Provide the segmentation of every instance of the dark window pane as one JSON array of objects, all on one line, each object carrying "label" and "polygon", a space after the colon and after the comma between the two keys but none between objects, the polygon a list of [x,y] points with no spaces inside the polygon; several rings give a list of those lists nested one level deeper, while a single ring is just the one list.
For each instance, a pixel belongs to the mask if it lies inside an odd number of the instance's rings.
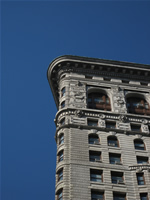
[{"label": "dark window pane", "polygon": [[135,149],[140,150],[145,150],[145,146],[142,140],[137,139],[133,141],[135,142],[134,143]]},{"label": "dark window pane", "polygon": [[59,144],[63,144],[64,142],[64,135],[62,133],[59,138]]},{"label": "dark window pane", "polygon": [[144,185],[145,184],[144,181],[144,174],[142,173],[138,173],[137,175],[137,179],[138,185]]},{"label": "dark window pane", "polygon": [[58,157],[58,162],[63,161],[63,151],[59,152],[58,156],[59,158]]},{"label": "dark window pane", "polygon": [[65,96],[65,86],[61,91],[61,97]]},{"label": "dark window pane", "polygon": [[88,120],[88,125],[91,126],[97,126],[98,125],[98,121],[96,120]]},{"label": "dark window pane", "polygon": [[114,193],[113,196],[113,200],[126,200],[126,194]]},{"label": "dark window pane", "polygon": [[119,144],[117,138],[113,136],[109,136],[108,139],[108,145],[111,146],[115,147],[119,147]]},{"label": "dark window pane", "polygon": [[138,125],[131,124],[131,129],[132,131],[136,131],[141,132],[141,127],[142,126]]},{"label": "dark window pane", "polygon": [[116,128],[116,124],[117,123],[113,122],[106,121],[106,128],[111,128],[115,129]]},{"label": "dark window pane", "polygon": [[64,180],[63,179],[63,170],[60,170],[58,173],[58,181]]},{"label": "dark window pane", "polygon": [[121,155],[119,154],[115,154],[111,153],[109,154],[110,164],[121,164]]},{"label": "dark window pane", "polygon": [[124,182],[123,177],[123,173],[121,172],[111,172],[112,183],[119,184],[123,184]]},{"label": "dark window pane", "polygon": [[90,151],[89,154],[89,160],[93,162],[99,162],[101,159],[101,153],[100,152]]},{"label": "dark window pane", "polygon": [[94,200],[103,200],[104,198],[104,192],[94,191],[92,191],[91,194],[91,199]]},{"label": "dark window pane", "polygon": [[137,156],[137,163],[140,164],[148,164],[148,157],[143,157]]},{"label": "dark window pane", "polygon": [[129,113],[144,115],[150,115],[150,106],[146,100],[140,97],[131,97],[127,98],[127,105],[126,103],[128,110]]},{"label": "dark window pane", "polygon": [[98,135],[94,134],[96,135],[89,135],[89,144],[96,144],[96,145],[100,144]]},{"label": "dark window pane", "polygon": [[100,93],[99,93],[93,92],[95,93],[90,93],[88,96],[88,108],[90,108],[102,110],[111,110],[110,102],[109,98],[106,94]]},{"label": "dark window pane", "polygon": [[140,200],[148,200],[148,194],[146,193],[141,193],[140,196]]},{"label": "dark window pane", "polygon": [[102,171],[98,170],[91,169],[90,172],[90,180],[93,181],[98,182],[102,182]]}]

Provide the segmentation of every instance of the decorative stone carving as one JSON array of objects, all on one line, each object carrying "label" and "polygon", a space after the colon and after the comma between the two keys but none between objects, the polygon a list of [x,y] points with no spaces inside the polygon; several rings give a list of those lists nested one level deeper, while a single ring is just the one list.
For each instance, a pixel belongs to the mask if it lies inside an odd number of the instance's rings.
[{"label": "decorative stone carving", "polygon": [[98,117],[101,119],[105,119],[105,115],[103,114],[102,114]]},{"label": "decorative stone carving", "polygon": [[113,131],[109,131],[110,134],[112,135],[116,135],[117,133]]},{"label": "decorative stone carving", "polygon": [[69,101],[69,106],[77,108],[86,108],[86,94],[85,85],[83,84],[79,81],[75,82],[71,82],[70,85]]},{"label": "decorative stone carving", "polygon": [[82,86],[82,83],[79,81],[77,81],[77,86]]},{"label": "decorative stone carving", "polygon": [[139,134],[138,133],[137,138],[141,139],[142,137],[143,136]]},{"label": "decorative stone carving", "polygon": [[141,123],[141,128],[142,132],[147,133],[149,133],[149,130],[148,125],[142,124]]},{"label": "decorative stone carving", "polygon": [[100,127],[105,128],[106,127],[105,120],[99,119],[99,125]]},{"label": "decorative stone carving", "polygon": [[78,124],[79,126],[84,125],[88,124],[87,123],[87,122],[86,118],[81,118],[73,116],[71,116],[71,118],[70,123],[73,124]]},{"label": "decorative stone carving", "polygon": [[118,86],[114,87],[112,87],[113,92],[119,92],[120,91],[120,87]]},{"label": "decorative stone carving", "polygon": [[91,133],[96,134],[97,132],[97,130],[96,129],[92,129],[88,131],[89,135]]},{"label": "decorative stone carving", "polygon": [[130,130],[130,123],[125,123],[117,121],[116,125],[117,127],[116,126],[117,129],[126,130]]},{"label": "decorative stone carving", "polygon": [[120,106],[124,104],[125,104],[124,100],[122,100],[119,96],[119,99],[117,99],[117,105]]},{"label": "decorative stone carving", "polygon": [[124,92],[121,88],[116,86],[117,87],[112,87],[111,91],[113,100],[112,104],[113,102],[114,111],[118,113],[126,113],[127,111],[125,101]]},{"label": "decorative stone carving", "polygon": [[147,119],[143,119],[142,122],[142,124],[148,124],[148,120]]},{"label": "decorative stone carving", "polygon": [[127,117],[124,115],[120,115],[119,117],[119,121],[122,122],[126,122],[127,121]]},{"label": "decorative stone carving", "polygon": [[84,113],[82,110],[77,110],[76,109],[75,114],[77,117],[82,117]]},{"label": "decorative stone carving", "polygon": [[137,174],[139,172],[142,172],[144,170],[148,170],[149,172],[150,168],[150,165],[148,164],[143,164],[139,165],[129,166],[129,169],[132,170],[136,170]]}]

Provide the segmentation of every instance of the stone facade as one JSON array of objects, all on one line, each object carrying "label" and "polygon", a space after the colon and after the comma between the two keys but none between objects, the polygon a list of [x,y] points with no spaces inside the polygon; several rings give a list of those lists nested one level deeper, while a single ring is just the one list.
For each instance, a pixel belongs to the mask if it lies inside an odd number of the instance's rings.
[{"label": "stone facade", "polygon": [[[56,195],[55,200],[61,199],[66,200],[96,200],[101,199],[110,200],[120,198],[128,200],[135,200],[150,199],[150,117],[149,113],[150,95],[150,65],[144,65],[132,63],[113,61],[72,56],[63,56],[56,59],[50,64],[47,75],[48,79],[58,110],[55,120],[56,126],[57,157],[56,170]],[[93,93],[96,94],[102,94],[109,99],[111,109],[105,109],[104,101],[101,105],[103,109],[89,108],[88,95]],[[131,97],[145,99],[146,112],[142,106],[142,114],[129,112],[127,99]],[[111,163],[111,159],[119,159],[119,162],[115,160],[115,164]],[[138,182],[138,176],[142,176],[141,182]],[[100,159],[94,159],[99,156],[100,154]],[[115,143],[114,138],[118,141]],[[92,175],[95,177],[93,180]]]}]

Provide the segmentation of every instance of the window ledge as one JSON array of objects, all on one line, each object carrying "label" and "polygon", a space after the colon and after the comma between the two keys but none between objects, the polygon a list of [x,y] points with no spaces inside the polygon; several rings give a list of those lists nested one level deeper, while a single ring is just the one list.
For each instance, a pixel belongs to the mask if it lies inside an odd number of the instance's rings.
[{"label": "window ledge", "polygon": [[123,187],[124,188],[126,184],[124,183],[122,184],[112,184],[112,187]]},{"label": "window ledge", "polygon": [[108,144],[108,149],[114,149],[121,150],[121,148],[120,147],[116,147],[110,146]]},{"label": "window ledge", "polygon": [[147,188],[146,184],[144,185],[138,185],[139,188]]},{"label": "window ledge", "polygon": [[148,151],[146,150],[139,150],[135,149],[135,152],[139,152],[142,153],[140,152],[144,153],[148,153]]},{"label": "window ledge", "polygon": [[104,185],[104,182],[102,182],[90,181],[91,183],[89,184],[94,185]]},{"label": "window ledge", "polygon": [[101,147],[101,144],[89,144],[89,147]]}]

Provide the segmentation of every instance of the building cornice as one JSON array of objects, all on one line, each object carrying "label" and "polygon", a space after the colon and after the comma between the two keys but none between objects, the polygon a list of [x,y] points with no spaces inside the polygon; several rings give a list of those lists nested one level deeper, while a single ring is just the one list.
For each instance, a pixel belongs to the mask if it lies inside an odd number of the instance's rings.
[{"label": "building cornice", "polygon": [[130,80],[146,81],[150,81],[150,65],[127,62],[118,61],[101,59],[85,57],[73,56],[69,55],[65,55],[57,58],[51,62],[47,71],[47,76],[54,98],[57,106],[58,108],[58,88],[59,76],[63,73],[68,72],[72,72],[86,74],[108,76],[106,77],[117,78],[117,77],[124,78]]}]

